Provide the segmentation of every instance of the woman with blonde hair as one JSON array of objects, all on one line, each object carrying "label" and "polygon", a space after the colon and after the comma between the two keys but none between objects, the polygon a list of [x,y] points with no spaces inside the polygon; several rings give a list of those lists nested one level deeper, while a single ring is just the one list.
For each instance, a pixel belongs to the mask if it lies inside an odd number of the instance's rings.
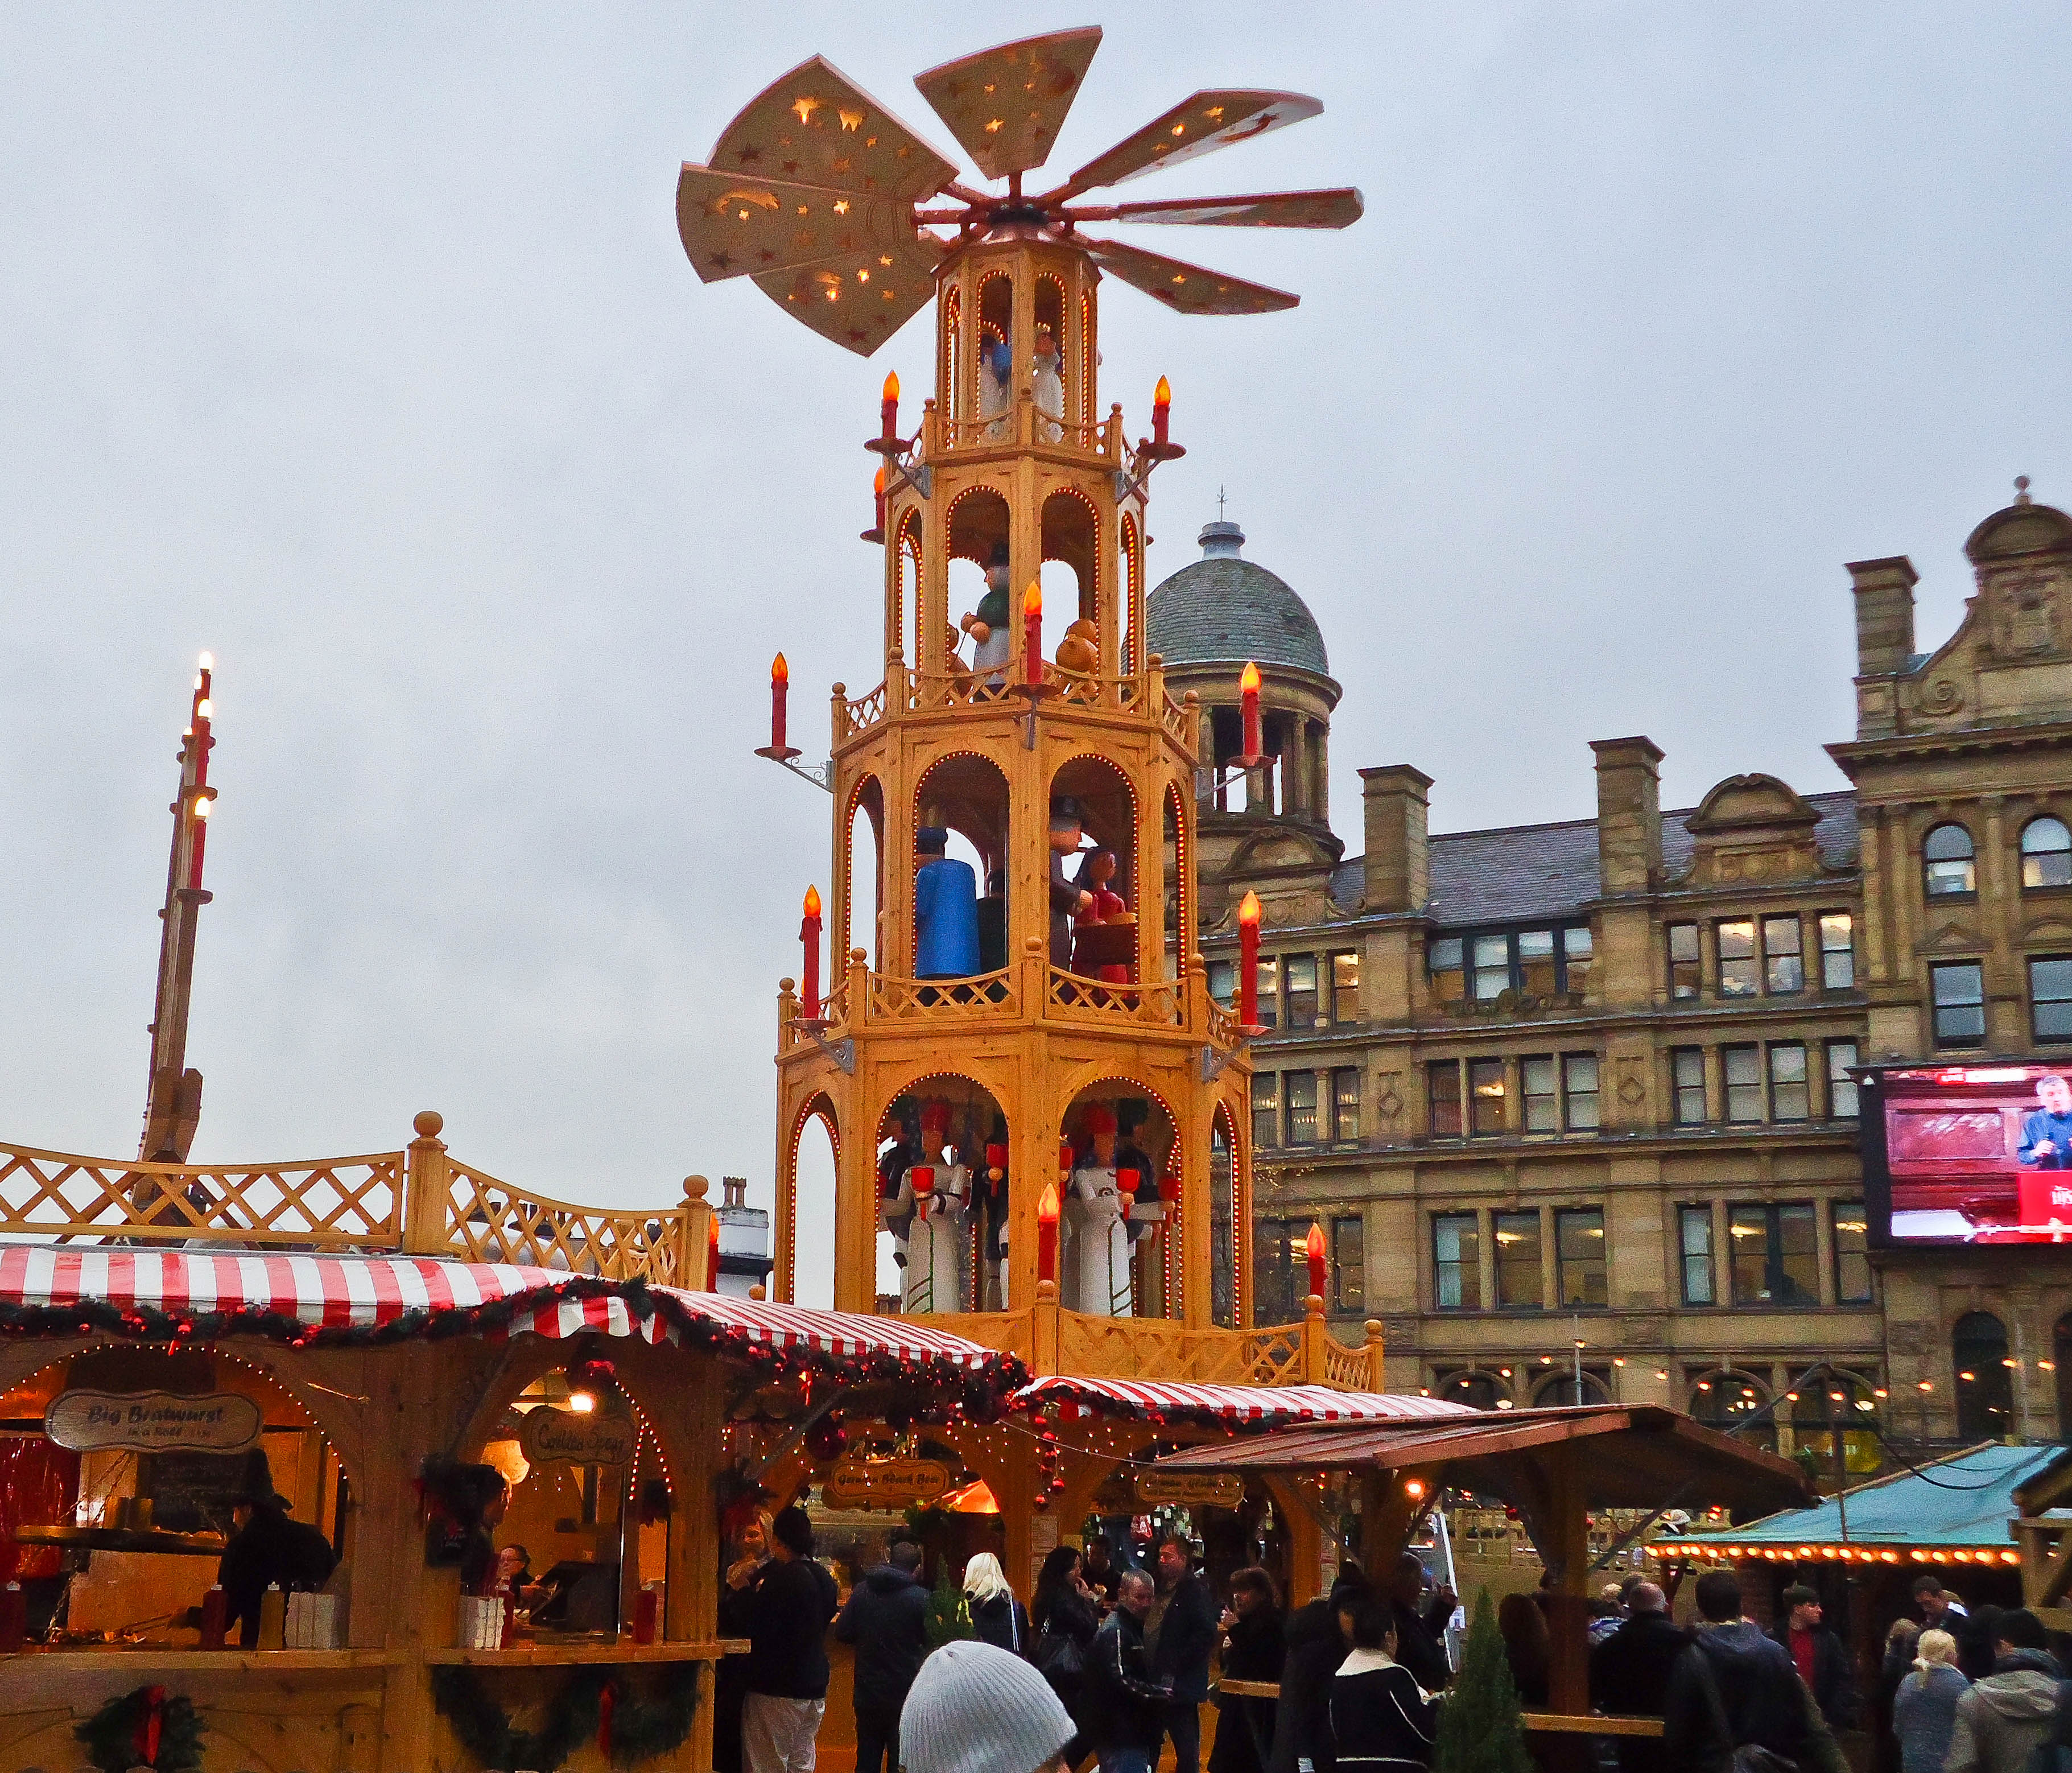
[{"label": "woman with blonde hair", "polygon": [[1013,1592],[996,1555],[985,1551],[973,1556],[966,1565],[963,1587],[975,1635],[979,1639],[1017,1655],[1027,1656],[1030,1644],[1029,1615]]},{"label": "woman with blonde hair", "polygon": [[1893,1701],[1893,1728],[1901,1747],[1903,1773],[1941,1773],[1951,1743],[1958,1701],[1971,1684],[1958,1667],[1958,1647],[1954,1635],[1942,1629],[1928,1629],[1919,1633],[1913,1670],[1900,1684]]}]

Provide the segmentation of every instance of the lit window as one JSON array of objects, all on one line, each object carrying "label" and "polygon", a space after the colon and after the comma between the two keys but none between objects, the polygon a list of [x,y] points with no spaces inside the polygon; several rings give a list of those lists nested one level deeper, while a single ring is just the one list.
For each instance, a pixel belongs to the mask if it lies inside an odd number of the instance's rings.
[{"label": "lit window", "polygon": [[1433,1137],[1461,1137],[1463,1129],[1460,1068],[1457,1061],[1433,1062],[1428,1068],[1428,1080],[1430,1131]]},{"label": "lit window", "polygon": [[1774,1043],[1769,1050],[1772,1120],[1778,1121],[1797,1121],[1809,1119],[1811,1113],[1806,1048],[1803,1043]]},{"label": "lit window", "polygon": [[1563,1058],[1564,1082],[1566,1109],[1565,1124],[1570,1131],[1596,1130],[1600,1125],[1598,1088],[1599,1067],[1596,1054],[1568,1054]]},{"label": "lit window", "polygon": [[1536,1211],[1494,1214],[1494,1224],[1497,1274],[1497,1302],[1500,1306],[1540,1308],[1544,1305],[1540,1244],[1540,1215]]},{"label": "lit window", "polygon": [[1552,995],[1556,989],[1556,968],[1555,958],[1555,934],[1551,929],[1521,932],[1517,937],[1521,989],[1525,993],[1543,1000]]},{"label": "lit window", "polygon": [[1278,957],[1263,957],[1258,961],[1256,977],[1257,1012],[1260,1027],[1272,1029],[1280,1026],[1278,1009],[1281,963]]},{"label": "lit window", "polygon": [[1760,1122],[1763,1118],[1763,1080],[1760,1048],[1753,1045],[1725,1047],[1720,1050],[1726,1099],[1726,1118],[1732,1122]]},{"label": "lit window", "polygon": [[1982,965],[1975,961],[1934,965],[1930,969],[1934,1039],[1938,1046],[1975,1046],[1984,1044],[1985,1035]]},{"label": "lit window", "polygon": [[1703,1125],[1708,1118],[1704,1055],[1701,1049],[1688,1047],[1672,1051],[1671,1059],[1675,1104],[1675,1120],[1678,1125]]},{"label": "lit window", "polygon": [[1867,1252],[1867,1217],[1864,1201],[1836,1202],[1832,1207],[1836,1298],[1839,1303],[1868,1303],[1873,1299],[1872,1273]]},{"label": "lit window", "polygon": [[2034,1037],[2038,1043],[2058,1043],[2072,1040],[2072,957],[2032,958],[2029,963],[2031,1007]]},{"label": "lit window", "polygon": [[1361,1073],[1357,1068],[1343,1068],[1331,1072],[1332,1088],[1333,1140],[1338,1142],[1357,1142],[1360,1137]]},{"label": "lit window", "polygon": [[1858,1045],[1853,1041],[1831,1041],[1826,1046],[1830,1117],[1839,1119],[1856,1119],[1858,1115],[1858,1085],[1848,1073],[1858,1063]]},{"label": "lit window", "polygon": [[1358,1023],[1362,1019],[1359,998],[1360,957],[1357,952],[1341,952],[1330,956],[1332,1004],[1330,1014],[1334,1022],[1341,1025]]},{"label": "lit window", "polygon": [[1755,948],[1755,926],[1752,919],[1720,922],[1716,927],[1719,961],[1719,993],[1724,998],[1756,996],[1759,989],[1759,971]]},{"label": "lit window", "polygon": [[1601,1209],[1559,1210],[1556,1215],[1557,1274],[1560,1306],[1564,1309],[1604,1306],[1607,1302],[1604,1214]]},{"label": "lit window", "polygon": [[1683,1302],[1689,1306],[1709,1306],[1717,1303],[1714,1273],[1713,1224],[1711,1209],[1707,1205],[1679,1208],[1679,1220]]},{"label": "lit window", "polygon": [[1473,940],[1474,997],[1478,1002],[1492,1002],[1511,986],[1510,937],[1497,935],[1475,937]]},{"label": "lit window", "polygon": [[1852,989],[1855,982],[1852,916],[1847,912],[1821,913],[1819,922],[1823,987],[1828,991]]},{"label": "lit window", "polygon": [[1287,1072],[1285,1077],[1287,1119],[1287,1142],[1291,1145],[1305,1145],[1318,1142],[1318,1079],[1315,1072]]},{"label": "lit window", "polygon": [[1291,1030],[1309,1029],[1320,1025],[1318,961],[1314,955],[1289,956],[1284,961],[1285,1026]]},{"label": "lit window", "polygon": [[1814,1208],[1810,1203],[1785,1205],[1732,1206],[1729,1213],[1730,1253],[1733,1303],[1755,1306],[1815,1305],[1819,1302]]},{"label": "lit window", "polygon": [[1464,944],[1462,938],[1452,937],[1433,940],[1429,949],[1428,967],[1433,998],[1444,1009],[1458,1009],[1466,998],[1466,977],[1464,966]]},{"label": "lit window", "polygon": [[1271,1147],[1280,1144],[1279,1119],[1278,1073],[1258,1072],[1252,1076],[1251,1089],[1254,1143],[1256,1146]]},{"label": "lit window", "polygon": [[1802,949],[1803,932],[1801,921],[1796,915],[1765,918],[1762,929],[1767,992],[1772,995],[1795,994],[1803,990],[1805,983]]},{"label": "lit window", "polygon": [[2072,833],[2063,821],[2049,816],[2032,820],[2023,829],[2020,841],[2023,889],[2072,886]]},{"label": "lit window", "polygon": [[1364,1310],[1363,1220],[1358,1216],[1334,1217],[1330,1224],[1333,1277],[1332,1310],[1340,1313],[1355,1313]]},{"label": "lit window", "polygon": [[1944,824],[1928,832],[1923,846],[1925,892],[1930,899],[1974,894],[1976,882],[1974,843],[1969,832],[1960,825]]},{"label": "lit window", "polygon": [[1696,998],[1700,989],[1700,968],[1699,929],[1696,924],[1682,924],[1668,926],[1667,938],[1671,997],[1679,999]]},{"label": "lit window", "polygon": [[1433,1220],[1437,1306],[1441,1310],[1475,1310],[1480,1308],[1479,1235],[1476,1214],[1435,1215]]},{"label": "lit window", "polygon": [[1587,925],[1571,927],[1562,932],[1564,975],[1563,989],[1570,993],[1580,994],[1585,991],[1592,963],[1593,950],[1592,932]]},{"label": "lit window", "polygon": [[1506,1130],[1504,1062],[1499,1059],[1477,1060],[1469,1063],[1469,1083],[1470,1108],[1470,1133],[1476,1135],[1503,1134]]},{"label": "lit window", "polygon": [[1528,1132],[1551,1132],[1559,1130],[1560,1120],[1556,1064],[1552,1057],[1532,1057],[1521,1062],[1521,1080],[1525,1130]]}]

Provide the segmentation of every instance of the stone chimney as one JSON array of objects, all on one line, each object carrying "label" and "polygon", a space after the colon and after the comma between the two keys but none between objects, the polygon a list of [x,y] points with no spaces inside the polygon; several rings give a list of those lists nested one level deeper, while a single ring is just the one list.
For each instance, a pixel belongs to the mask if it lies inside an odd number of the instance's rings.
[{"label": "stone chimney", "polygon": [[1867,684],[1864,680],[1888,677],[1905,671],[1914,648],[1914,587],[1918,577],[1907,557],[1898,557],[1848,563],[1854,594],[1858,660],[1857,679],[1859,738],[1889,735],[1897,730],[1896,686],[1886,684]]},{"label": "stone chimney", "polygon": [[1591,743],[1597,763],[1601,890],[1608,896],[1646,892],[1659,882],[1663,867],[1658,767],[1665,754],[1644,735]]},{"label": "stone chimney", "polygon": [[1423,911],[1430,900],[1428,793],[1433,780],[1411,765],[1400,764],[1362,769],[1364,809],[1365,878],[1362,908],[1366,912],[1413,913]]}]

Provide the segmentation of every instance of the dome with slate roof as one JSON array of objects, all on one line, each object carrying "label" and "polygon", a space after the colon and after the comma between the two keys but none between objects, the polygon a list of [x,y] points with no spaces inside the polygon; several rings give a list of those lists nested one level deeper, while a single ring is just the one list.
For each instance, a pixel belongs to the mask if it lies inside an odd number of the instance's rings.
[{"label": "dome with slate roof", "polygon": [[1150,651],[1161,655],[1166,665],[1225,664],[1237,668],[1249,661],[1329,677],[1326,647],[1318,623],[1300,596],[1278,575],[1240,556],[1245,537],[1238,524],[1219,520],[1208,524],[1200,533],[1202,558],[1178,570],[1151,590],[1146,609]]}]

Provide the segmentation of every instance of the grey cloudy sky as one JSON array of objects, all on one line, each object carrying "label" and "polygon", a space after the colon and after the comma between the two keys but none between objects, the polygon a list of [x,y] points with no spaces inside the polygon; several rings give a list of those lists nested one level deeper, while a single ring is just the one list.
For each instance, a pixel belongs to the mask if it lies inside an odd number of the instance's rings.
[{"label": "grey cloudy sky", "polygon": [[[208,1079],[198,1158],[319,1154],[400,1145],[415,1109],[442,1109],[456,1154],[512,1180],[578,1199],[660,1204],[688,1170],[770,1175],[774,981],[795,968],[799,894],[827,874],[826,800],[757,759],[771,652],[791,656],[798,726],[819,740],[828,681],[876,681],[877,565],[862,544],[876,386],[887,366],[926,379],[926,318],[866,363],[808,335],[746,283],[701,286],[675,237],[673,178],[762,84],[819,51],[946,148],[911,74],[994,41],[1096,19],[1034,6],[863,7],[15,6],[0,10],[0,1128],[15,1142],[118,1155],[135,1149],[175,743],[195,652],[219,655],[219,786],[190,1058]],[[1104,386],[1139,426],[1161,371],[1189,455],[1157,478],[1153,580],[1185,564],[1221,483],[1260,558],[1308,597],[1347,692],[1334,732],[1336,824],[1359,848],[1358,765],[1408,759],[1436,775],[1435,821],[1449,829],[1587,814],[1591,738],[1643,730],[1666,748],[1665,798],[1687,804],[1725,773],[1767,769],[1810,791],[1840,784],[1820,746],[1849,734],[1848,558],[1912,553],[1928,644],[1961,613],[1963,535],[2028,471],[2040,497],[2070,501],[2072,11],[2060,5],[1795,4],[1118,7],[1054,162],[1068,169],[1201,84],[1280,85],[1322,97],[1322,118],[1135,187],[1145,196],[1356,183],[1368,215],[1344,236],[1139,229],[1140,241],[1303,292],[1291,315],[1186,321],[1111,284]]]}]

